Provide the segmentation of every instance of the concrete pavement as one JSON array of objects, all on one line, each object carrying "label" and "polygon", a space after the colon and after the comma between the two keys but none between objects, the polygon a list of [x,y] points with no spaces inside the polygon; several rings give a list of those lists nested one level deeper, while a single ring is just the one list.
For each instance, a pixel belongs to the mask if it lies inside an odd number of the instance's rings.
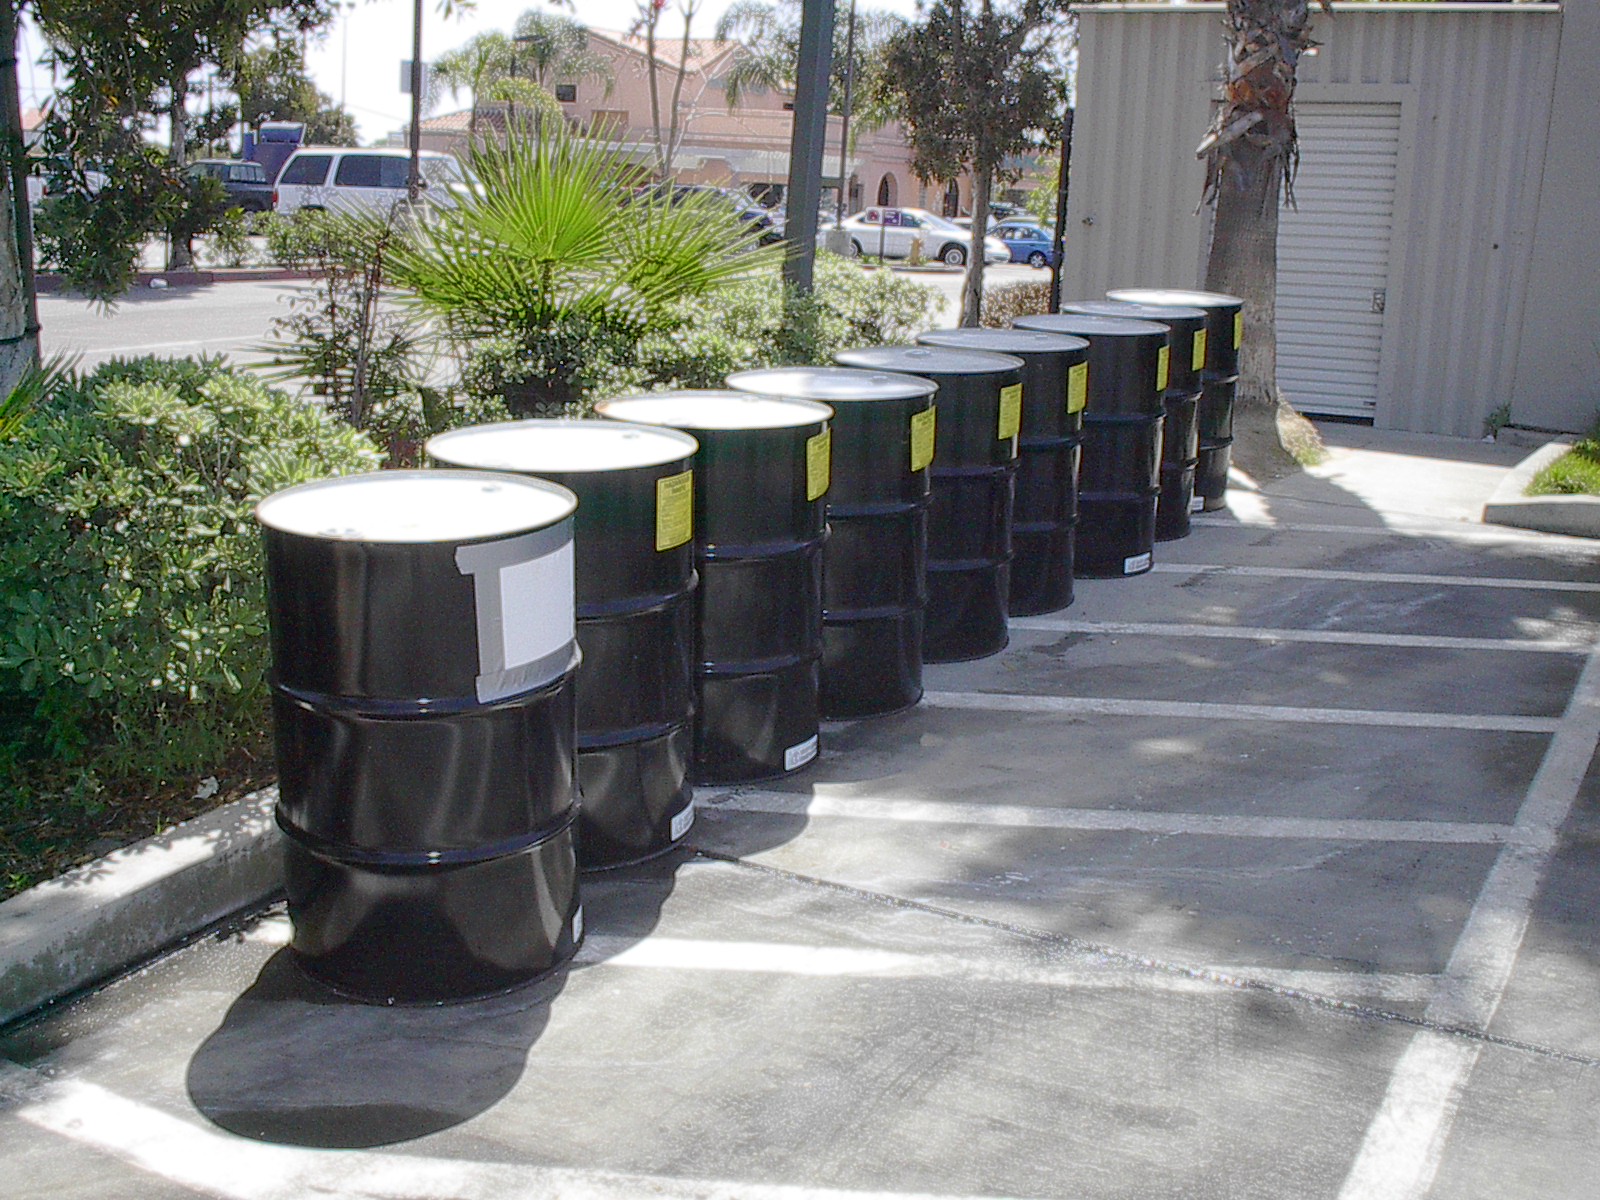
[{"label": "concrete pavement", "polygon": [[394,1011],[337,1003],[302,980],[285,959],[286,916],[270,906],[0,1040],[0,1144],[10,1196],[754,1197],[1591,1197],[1600,1166],[1592,1125],[1600,1095],[1599,779],[1590,764],[1600,737],[1600,546],[1475,523],[1485,499],[1522,450],[1330,425],[1333,459],[1317,471],[1253,491],[1244,480],[1187,540],[1157,546],[1158,570],[1138,579],[1084,582],[1066,613],[1014,622],[1011,647],[989,660],[928,670],[929,700],[901,716],[829,727],[817,766],[773,785],[704,791],[690,847],[665,861],[585,881],[589,940],[572,971],[547,985],[480,1004]]}]

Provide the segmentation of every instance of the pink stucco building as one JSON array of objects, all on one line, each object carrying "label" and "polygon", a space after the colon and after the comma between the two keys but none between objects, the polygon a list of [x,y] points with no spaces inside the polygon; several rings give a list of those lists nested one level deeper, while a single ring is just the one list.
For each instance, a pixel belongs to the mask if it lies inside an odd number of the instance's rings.
[{"label": "pink stucco building", "polygon": [[[730,110],[724,85],[727,69],[742,50],[737,43],[692,39],[681,71],[682,42],[667,38],[656,47],[657,82],[663,137],[669,125],[673,92],[677,92],[678,135],[672,170],[679,182],[739,187],[767,202],[780,202],[788,174],[793,95],[776,91],[743,96],[738,107]],[[639,147],[641,165],[653,164],[654,129],[649,82],[649,60],[644,39],[620,33],[591,29],[590,47],[609,61],[614,81],[610,87],[589,80],[555,85],[556,97],[574,128]],[[847,159],[848,213],[873,203],[925,208],[956,216],[970,211],[970,180],[926,182],[911,171],[911,154],[901,127],[894,125],[875,130],[853,129],[853,151]],[[460,112],[424,120],[421,139],[425,148],[456,152],[465,145],[470,112]],[[831,116],[823,172],[825,206],[831,210],[839,166],[840,119]],[[488,105],[478,108],[478,128],[504,128],[504,112]]]}]

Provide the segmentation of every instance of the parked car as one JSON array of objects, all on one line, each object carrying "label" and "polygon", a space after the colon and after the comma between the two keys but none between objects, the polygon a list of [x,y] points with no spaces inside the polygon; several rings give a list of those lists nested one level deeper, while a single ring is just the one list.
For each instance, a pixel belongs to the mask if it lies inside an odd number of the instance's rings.
[{"label": "parked car", "polygon": [[[273,189],[273,208],[286,216],[302,210],[330,210],[390,214],[408,197],[409,150],[384,147],[362,149],[312,146],[299,148],[286,161]],[[459,191],[469,186],[466,175],[453,155],[424,151],[418,160],[423,183],[422,200],[434,207],[454,207]]]},{"label": "parked car", "polygon": [[991,235],[1004,243],[1009,250],[1011,262],[1027,264],[1036,268],[1042,268],[1054,265],[1054,238],[1051,232],[1036,224],[1014,222],[998,225],[993,230]]},{"label": "parked car", "polygon": [[764,245],[782,240],[783,230],[772,218],[769,212],[742,192],[704,184],[674,184],[669,185],[659,184],[643,190],[643,194],[666,196],[675,204],[692,195],[708,195],[721,199],[730,206]]},{"label": "parked car", "polygon": [[220,159],[200,159],[185,168],[185,174],[192,178],[207,176],[218,179],[222,184],[230,205],[246,212],[265,212],[271,210],[273,189],[265,167],[262,163],[242,160]]},{"label": "parked car", "polygon": [[[865,254],[901,259],[910,257],[914,240],[920,240],[922,253],[926,258],[959,267],[966,264],[972,231],[925,210],[910,208],[872,207],[845,219],[840,227],[851,234],[849,253],[853,257]],[[1004,244],[990,236],[983,241],[985,263],[1001,263],[1009,261],[1010,255]]]}]

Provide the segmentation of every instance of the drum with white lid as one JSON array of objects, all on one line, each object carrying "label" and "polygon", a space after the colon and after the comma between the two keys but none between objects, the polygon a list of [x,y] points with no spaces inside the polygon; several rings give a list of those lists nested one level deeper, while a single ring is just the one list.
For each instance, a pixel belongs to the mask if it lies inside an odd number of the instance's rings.
[{"label": "drum with white lid", "polygon": [[602,420],[550,419],[475,426],[437,435],[426,444],[430,459],[445,466],[531,474],[567,487],[579,500],[574,526],[577,638],[584,659],[576,677],[578,766],[582,794],[579,853],[584,868],[618,866],[669,850],[688,830],[694,818],[688,770],[692,749],[695,569],[692,531],[694,438],[677,430]]},{"label": "drum with white lid", "polygon": [[1169,331],[1167,383],[1163,393],[1164,415],[1160,485],[1156,518],[1156,541],[1178,540],[1189,535],[1199,443],[1198,410],[1201,398],[1201,377],[1209,341],[1206,311],[1196,307],[1106,300],[1078,302],[1063,306],[1064,311],[1145,320],[1165,325]]},{"label": "drum with white lid", "polygon": [[934,382],[905,374],[832,367],[792,367],[740,372],[728,377],[728,386],[756,394],[819,401],[831,406],[831,478],[827,499],[829,534],[823,553],[823,603],[821,709],[823,717],[838,719],[883,715],[915,705],[923,693],[923,636],[926,587],[928,477],[935,439]]},{"label": "drum with white lid", "polygon": [[256,507],[265,545],[274,715],[280,791],[276,818],[285,835],[286,883],[294,929],[289,949],[302,969],[340,991],[373,1002],[428,1003],[494,993],[540,976],[570,957],[582,936],[575,852],[576,784],[572,679],[579,659],[574,633],[572,493],[544,481],[481,472],[391,471],[322,480],[270,495]]},{"label": "drum with white lid", "polygon": [[937,386],[938,430],[930,478],[928,549],[928,600],[925,612],[924,657],[927,662],[963,661],[995,654],[1007,645],[1018,434],[1021,426],[1022,360],[1013,356],[973,350],[900,345],[861,348],[839,352],[834,360],[844,366],[877,371],[894,371],[932,380]]},{"label": "drum with white lid", "polygon": [[1239,373],[1239,352],[1243,338],[1243,301],[1239,296],[1209,291],[1161,288],[1118,288],[1107,292],[1109,299],[1156,305],[1176,305],[1201,309],[1206,312],[1206,356],[1201,375],[1202,396],[1198,407],[1198,444],[1195,494],[1206,512],[1224,508],[1233,437],[1233,417]]},{"label": "drum with white lid", "polygon": [[600,401],[595,410],[607,419],[683,429],[700,442],[694,472],[694,527],[696,566],[700,579],[696,603],[696,700],[694,778],[701,783],[732,783],[780,776],[803,768],[819,750],[819,674],[822,622],[822,548],[827,535],[825,500],[830,478],[832,409],[823,404],[729,391],[705,390],[658,393]]},{"label": "drum with white lid", "polygon": [[1168,327],[1155,322],[1073,312],[1065,305],[1062,312],[1021,317],[1014,321],[1015,327],[1076,336],[1088,341],[1088,390],[1079,478],[1079,517],[1073,569],[1078,577],[1117,577],[1141,574],[1151,569],[1163,447],[1164,394],[1169,366]]},{"label": "drum with white lid", "polygon": [[1014,356],[1023,362],[1021,409],[1008,614],[1035,615],[1057,611],[1072,604],[1074,586],[1073,563],[1078,507],[1078,475],[1082,435],[1082,411],[1087,401],[1087,343],[1082,338],[1020,329],[966,328],[929,331],[917,339],[927,346],[988,351]]}]

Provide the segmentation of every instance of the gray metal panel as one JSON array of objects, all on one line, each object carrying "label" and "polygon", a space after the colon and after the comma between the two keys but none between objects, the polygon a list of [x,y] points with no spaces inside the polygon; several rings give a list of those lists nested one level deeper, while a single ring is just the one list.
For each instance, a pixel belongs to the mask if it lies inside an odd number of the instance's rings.
[{"label": "gray metal panel", "polygon": [[[1399,103],[1402,115],[1394,220],[1376,420],[1382,426],[1466,436],[1480,435],[1484,418],[1512,394],[1562,17],[1553,6],[1340,5],[1332,18],[1317,15],[1313,29],[1321,51],[1302,62],[1300,99],[1308,103]],[[1219,6],[1080,9],[1079,101],[1064,295],[1097,295],[1110,285],[1199,283],[1209,216],[1193,216],[1201,174],[1192,152],[1206,126],[1222,53]],[[1308,138],[1301,153],[1313,160],[1318,146]]]}]

